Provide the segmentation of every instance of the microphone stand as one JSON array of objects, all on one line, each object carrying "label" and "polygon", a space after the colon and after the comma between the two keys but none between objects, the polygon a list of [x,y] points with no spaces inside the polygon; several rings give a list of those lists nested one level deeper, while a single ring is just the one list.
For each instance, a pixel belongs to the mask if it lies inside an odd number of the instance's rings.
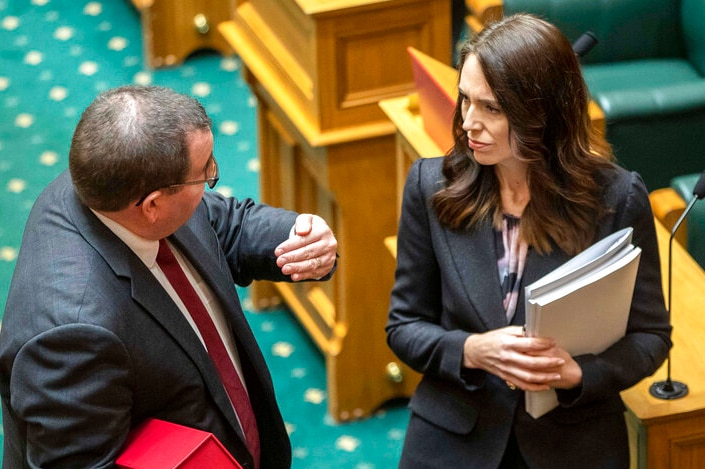
[{"label": "microphone stand", "polygon": [[[671,319],[672,264],[672,245],[676,232],[687,215],[697,201],[705,197],[705,171],[703,171],[693,190],[693,196],[686,208],[675,224],[671,232],[669,240],[668,265],[668,292],[667,299],[669,323]],[[650,387],[649,391],[652,396],[660,399],[669,400],[677,399],[685,396],[689,393],[688,386],[684,383],[672,380],[671,375],[671,370],[670,349],[667,360],[667,380],[654,382]]]}]

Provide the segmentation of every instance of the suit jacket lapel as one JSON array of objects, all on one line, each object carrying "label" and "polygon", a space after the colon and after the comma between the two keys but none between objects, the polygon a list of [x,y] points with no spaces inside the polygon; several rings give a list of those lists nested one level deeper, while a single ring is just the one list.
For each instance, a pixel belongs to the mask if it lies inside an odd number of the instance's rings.
[{"label": "suit jacket lapel", "polygon": [[[258,392],[262,378],[259,374],[266,366],[240,305],[229,268],[220,248],[217,239],[213,233],[209,231],[198,237],[190,227],[186,225],[177,231],[171,238],[174,243],[189,260],[217,298],[227,323],[235,341],[240,359],[243,364],[248,363],[252,364],[251,369],[255,370],[256,376],[246,374],[247,386],[250,392]],[[230,402],[220,380],[212,379],[218,375],[212,362],[208,359],[208,366],[212,369],[203,375],[218,404],[236,429],[244,443],[245,439]],[[217,259],[213,254],[217,252]]]},{"label": "suit jacket lapel", "polygon": [[449,247],[449,251],[456,254],[449,260],[453,265],[469,301],[480,319],[484,323],[488,330],[506,326],[506,318],[502,302],[501,289],[497,264],[497,258],[492,228],[488,222],[481,227],[471,232],[444,230]]},{"label": "suit jacket lapel", "polygon": [[173,338],[183,349],[200,371],[204,381],[219,408],[231,423],[232,427],[240,431],[232,406],[220,380],[216,369],[206,350],[189,324],[178,309],[173,301],[149,272],[149,276],[134,275],[132,279],[133,295],[134,300],[142,305],[149,314],[165,328]]},{"label": "suit jacket lapel", "polygon": [[[492,225],[488,222],[472,232],[444,230],[449,247],[449,252],[456,253],[451,260],[467,295],[468,300],[474,308],[477,314],[488,330],[507,326],[497,264],[497,254]],[[534,249],[529,249],[522,278],[517,308],[511,324],[523,325],[525,321],[524,287],[540,278],[570,258],[554,245],[552,254],[547,256],[539,256]]]},{"label": "suit jacket lapel", "polygon": [[[73,200],[69,204],[76,226],[90,244],[96,249],[117,275],[130,279],[133,299],[143,307],[173,338],[183,349],[200,371],[205,382],[216,403],[236,431],[244,439],[233,408],[218,376],[217,371],[205,349],[190,325],[178,309],[176,305],[149,270],[133,252],[116,236],[86,207],[81,204],[73,194]],[[181,242],[176,242],[182,250],[196,266],[211,286],[218,283],[201,262],[195,262],[198,258],[212,260],[212,256],[189,229],[187,234],[180,238]],[[222,296],[222,291],[217,291],[218,296],[225,309],[229,308]],[[193,246],[192,252],[185,250],[184,245]],[[225,314],[229,318],[233,314]]]},{"label": "suit jacket lapel", "polygon": [[[216,237],[210,233],[208,239],[204,240],[197,235],[186,225],[173,235],[172,239],[197,270],[219,301],[227,322],[237,343],[239,353],[249,360],[255,359],[252,349],[258,350],[255,339],[247,322],[241,308],[227,262],[223,256]],[[214,257],[213,253],[217,253],[218,257]]]}]

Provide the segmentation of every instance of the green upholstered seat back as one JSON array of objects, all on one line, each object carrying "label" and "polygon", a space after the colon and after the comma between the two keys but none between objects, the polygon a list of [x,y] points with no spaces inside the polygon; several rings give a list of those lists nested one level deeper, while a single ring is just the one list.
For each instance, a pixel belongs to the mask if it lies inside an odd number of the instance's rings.
[{"label": "green upholstered seat back", "polygon": [[703,76],[705,76],[705,0],[681,0],[682,5],[681,9],[682,21],[682,27],[688,59],[696,70]]},{"label": "green upholstered seat back", "polygon": [[[705,269],[705,200],[697,203],[692,208],[688,216],[687,233],[687,249],[693,258]],[[687,204],[693,197],[693,191],[695,184],[700,177],[700,173],[693,173],[680,176],[672,179],[670,185],[684,200]]]},{"label": "green upholstered seat back", "polygon": [[[681,35],[680,0],[503,0],[504,15],[522,12],[528,12],[536,14],[555,24],[573,42],[586,31],[591,31],[597,36],[599,44],[582,59],[582,63],[600,63],[647,58],[674,57],[685,57],[684,45]],[[698,3],[703,9],[705,0],[687,0],[691,3]],[[700,25],[693,24],[693,28],[703,28],[702,22]],[[705,32],[699,31],[702,36]]]}]

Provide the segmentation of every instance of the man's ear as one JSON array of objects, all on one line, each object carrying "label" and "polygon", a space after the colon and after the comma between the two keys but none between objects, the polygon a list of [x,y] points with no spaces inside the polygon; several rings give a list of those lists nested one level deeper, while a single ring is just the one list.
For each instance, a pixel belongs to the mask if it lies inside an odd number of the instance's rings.
[{"label": "man's ear", "polygon": [[164,192],[160,190],[156,190],[151,193],[144,199],[142,203],[139,207],[141,210],[143,215],[149,224],[155,224],[159,218],[159,212],[161,207],[162,197],[164,194]]}]

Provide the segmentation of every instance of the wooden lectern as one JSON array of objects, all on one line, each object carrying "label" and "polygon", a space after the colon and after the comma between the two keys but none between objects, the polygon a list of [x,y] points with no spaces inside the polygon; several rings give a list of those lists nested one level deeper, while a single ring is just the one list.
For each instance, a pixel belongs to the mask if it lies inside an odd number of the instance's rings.
[{"label": "wooden lectern", "polygon": [[450,60],[450,0],[237,0],[233,20],[220,24],[219,29],[242,59],[247,80],[257,98],[262,202],[299,211],[320,214],[331,225],[339,242],[339,268],[330,283],[270,284],[256,283],[251,292],[256,307],[264,307],[282,297],[326,357],[329,412],[337,422],[367,416],[388,399],[410,396],[418,381],[418,375],[399,363],[388,347],[384,330],[394,274],[394,262],[383,244],[384,236],[396,230],[395,128],[378,106],[378,100],[409,94],[414,88],[411,67],[406,49],[409,45],[441,60]]}]

